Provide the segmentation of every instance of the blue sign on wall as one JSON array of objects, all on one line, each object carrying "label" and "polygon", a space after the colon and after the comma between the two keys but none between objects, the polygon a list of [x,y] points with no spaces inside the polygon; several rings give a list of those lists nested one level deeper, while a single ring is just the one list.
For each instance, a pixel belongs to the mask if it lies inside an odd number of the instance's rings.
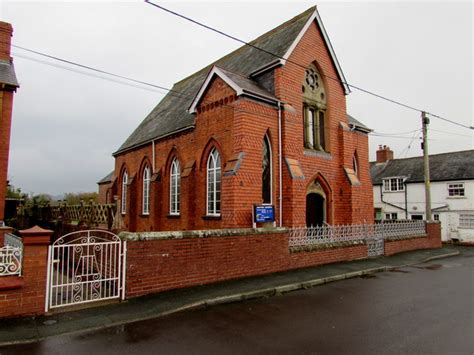
[{"label": "blue sign on wall", "polygon": [[258,223],[270,222],[274,222],[275,220],[274,206],[272,205],[261,205],[259,206],[255,205],[254,208],[254,214],[255,222]]}]

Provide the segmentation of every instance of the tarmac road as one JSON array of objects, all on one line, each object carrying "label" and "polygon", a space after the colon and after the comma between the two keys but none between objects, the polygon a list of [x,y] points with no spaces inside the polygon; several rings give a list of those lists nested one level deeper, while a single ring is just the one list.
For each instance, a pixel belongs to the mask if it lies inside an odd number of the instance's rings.
[{"label": "tarmac road", "polygon": [[61,336],[30,344],[0,347],[0,354],[234,354],[474,354],[474,247],[461,255],[414,266],[318,286],[311,289],[292,292],[276,297],[217,306],[82,334]]}]

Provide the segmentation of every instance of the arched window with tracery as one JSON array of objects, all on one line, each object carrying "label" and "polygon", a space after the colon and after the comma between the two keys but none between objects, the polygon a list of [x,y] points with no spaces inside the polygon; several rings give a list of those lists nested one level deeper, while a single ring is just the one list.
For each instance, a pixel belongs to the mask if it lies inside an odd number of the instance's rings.
[{"label": "arched window with tracery", "polygon": [[180,164],[177,158],[174,158],[171,165],[170,170],[170,215],[180,215]]},{"label": "arched window with tracery", "polygon": [[221,211],[221,162],[220,155],[217,149],[213,148],[208,158],[207,165],[207,215],[214,216],[219,216]]},{"label": "arched window with tracery", "polygon": [[303,100],[304,134],[304,142],[305,148],[320,151],[328,151],[328,146],[326,136],[327,125],[326,122],[326,110],[327,106],[326,97],[326,92],[322,78],[318,70],[314,64],[312,64],[305,70],[305,78],[302,86]]},{"label": "arched window with tracery", "polygon": [[123,174],[122,179],[122,183],[121,208],[121,212],[124,216],[126,214],[127,198],[128,177],[128,173],[125,171]]},{"label": "arched window with tracery", "polygon": [[143,171],[143,187],[142,196],[142,212],[145,216],[149,214],[150,200],[150,188],[151,174],[150,167],[146,166]]},{"label": "arched window with tracery", "polygon": [[262,195],[263,203],[268,204],[272,204],[272,156],[271,147],[269,139],[266,134],[263,140],[262,153]]}]

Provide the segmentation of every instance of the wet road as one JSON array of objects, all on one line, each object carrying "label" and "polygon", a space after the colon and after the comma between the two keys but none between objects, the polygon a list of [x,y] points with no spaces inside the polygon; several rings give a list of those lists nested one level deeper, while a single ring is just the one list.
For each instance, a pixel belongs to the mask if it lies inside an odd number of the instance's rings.
[{"label": "wet road", "polygon": [[328,284],[271,298],[217,306],[213,307],[78,335],[56,337],[38,343],[0,348],[0,354],[228,354],[442,354],[474,354],[474,247],[468,254],[378,274]]}]

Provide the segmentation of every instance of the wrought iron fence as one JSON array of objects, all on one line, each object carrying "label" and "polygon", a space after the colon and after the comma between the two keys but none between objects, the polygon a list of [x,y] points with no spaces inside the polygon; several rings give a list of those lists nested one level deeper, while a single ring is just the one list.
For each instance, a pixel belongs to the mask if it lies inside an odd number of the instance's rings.
[{"label": "wrought iron fence", "polygon": [[289,246],[292,247],[317,245],[341,242],[347,242],[366,241],[376,239],[393,240],[400,239],[404,239],[408,237],[420,237],[426,235],[425,225],[424,221],[398,220],[389,223],[371,224],[364,224],[334,225],[336,226],[327,225],[315,227],[297,227],[290,230]]},{"label": "wrought iron fence", "polygon": [[15,235],[10,233],[6,233],[4,237],[4,245],[7,246],[15,247],[21,249],[23,249],[23,243],[21,238]]},{"label": "wrought iron fence", "polygon": [[21,275],[22,255],[22,249],[14,247],[9,246],[5,246],[0,249],[0,276]]}]

